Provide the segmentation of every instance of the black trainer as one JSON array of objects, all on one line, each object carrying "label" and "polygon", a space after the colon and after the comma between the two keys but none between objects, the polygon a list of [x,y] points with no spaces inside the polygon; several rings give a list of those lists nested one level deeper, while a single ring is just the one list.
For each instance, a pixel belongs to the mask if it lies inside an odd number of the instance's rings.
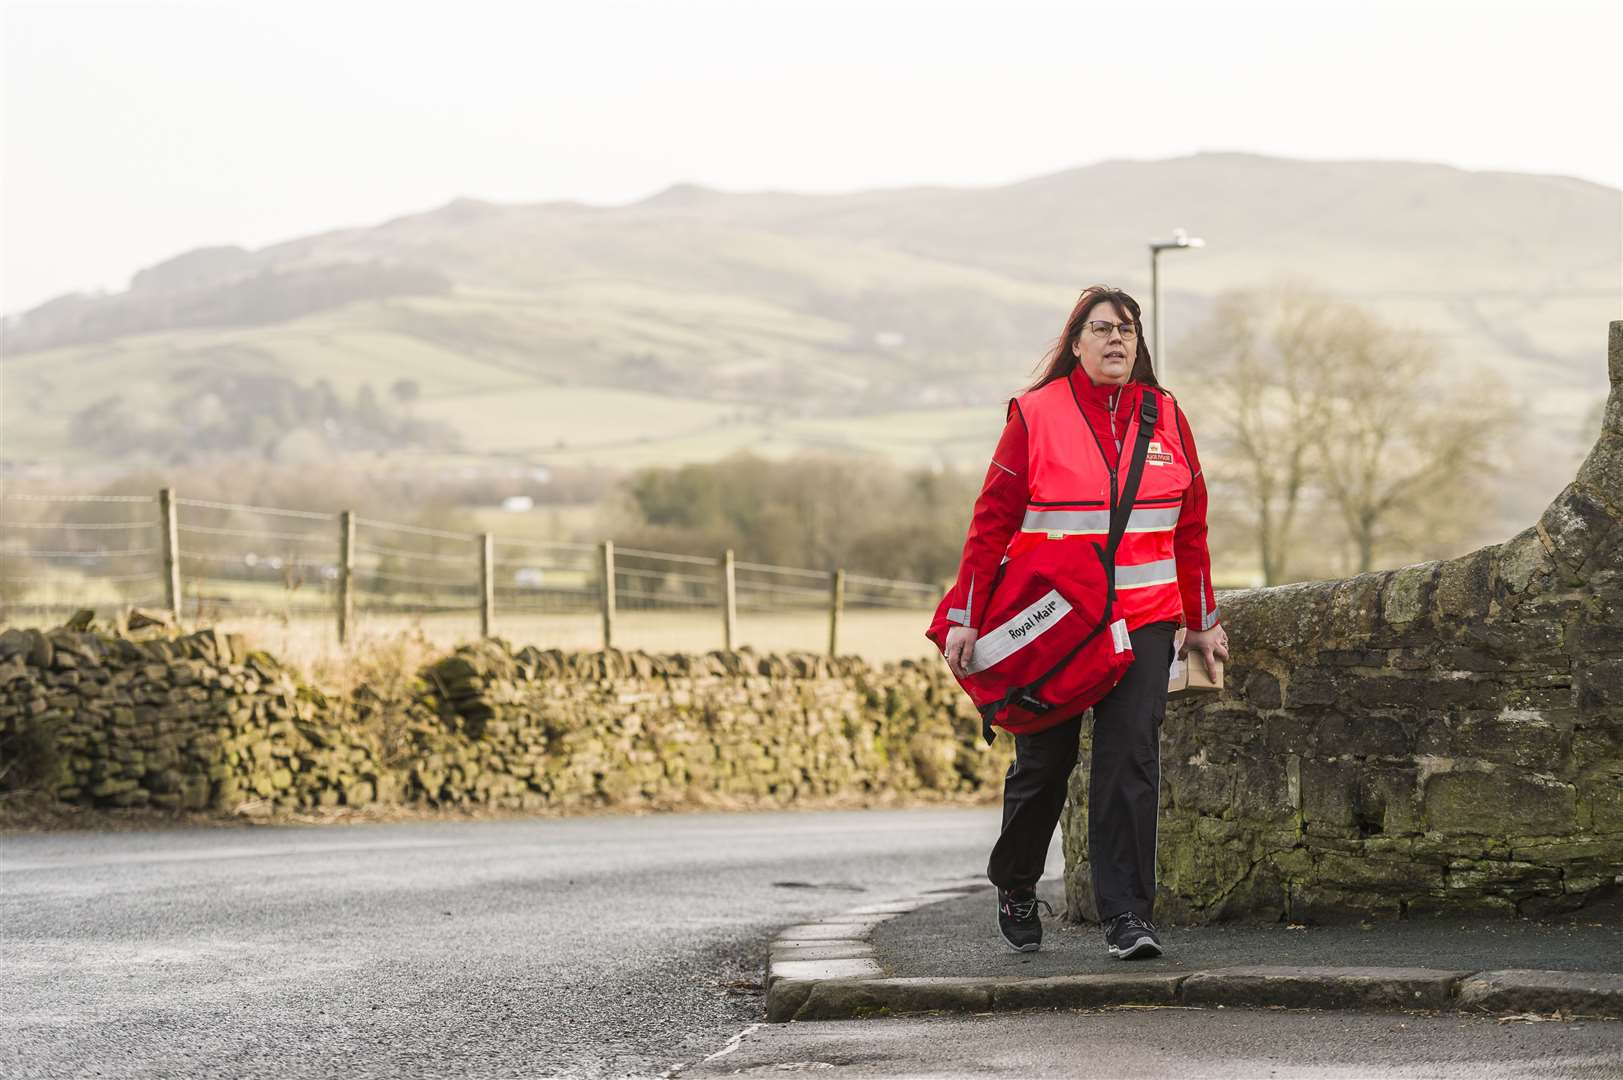
[{"label": "black trainer", "polygon": [[1121,959],[1150,958],[1162,955],[1163,949],[1152,923],[1129,911],[1113,917],[1106,922],[1105,937],[1110,955]]},{"label": "black trainer", "polygon": [[1034,890],[1006,890],[1000,887],[997,891],[999,929],[1004,941],[1012,951],[1029,952],[1039,950],[1042,937],[1041,921],[1037,909],[1040,904],[1053,916],[1054,910],[1047,901],[1037,897]]}]

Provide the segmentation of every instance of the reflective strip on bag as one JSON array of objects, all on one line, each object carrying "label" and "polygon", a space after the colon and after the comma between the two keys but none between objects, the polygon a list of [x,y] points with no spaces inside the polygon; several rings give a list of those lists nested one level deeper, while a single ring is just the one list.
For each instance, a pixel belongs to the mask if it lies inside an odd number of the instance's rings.
[{"label": "reflective strip on bag", "polygon": [[1000,625],[981,634],[977,639],[965,670],[972,674],[993,666],[1033,642],[1073,609],[1068,601],[1052,588],[1026,608],[1017,613]]},{"label": "reflective strip on bag", "polygon": [[1176,582],[1176,559],[1165,559],[1149,563],[1130,565],[1117,564],[1115,568],[1115,585],[1118,590],[1143,587]]},{"label": "reflective strip on bag", "polygon": [[[1110,523],[1109,510],[1039,510],[1027,508],[1022,525],[1022,531],[1067,534],[1108,534]],[[1176,527],[1181,507],[1136,508],[1131,511],[1126,528],[1126,532],[1141,532],[1164,531]]]}]

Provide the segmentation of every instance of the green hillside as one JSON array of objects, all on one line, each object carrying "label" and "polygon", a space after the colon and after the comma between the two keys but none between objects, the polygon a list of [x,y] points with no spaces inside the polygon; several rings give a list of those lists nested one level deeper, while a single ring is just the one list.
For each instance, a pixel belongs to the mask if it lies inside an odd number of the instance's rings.
[{"label": "green hillside", "polygon": [[207,248],[150,268],[116,297],[65,297],[6,320],[1,452],[8,463],[104,464],[127,436],[121,461],[197,455],[195,432],[242,430],[242,451],[283,459],[368,448],[446,462],[495,455],[531,462],[666,463],[714,459],[740,447],[779,457],[810,449],[860,449],[905,462],[983,464],[1002,418],[1001,401],[1027,379],[1081,285],[1107,279],[1148,298],[1146,241],[1182,224],[1210,245],[1166,260],[1170,386],[1179,387],[1178,340],[1220,290],[1298,276],[1439,337],[1458,378],[1491,368],[1524,396],[1533,434],[1516,488],[1534,505],[1570,470],[1579,421],[1604,386],[1600,339],[1623,294],[1623,215],[1617,190],[1565,178],[1489,173],[1402,162],[1304,162],[1238,154],[1205,154],[1159,162],[1109,162],[996,188],[876,190],[845,195],[729,194],[681,185],[632,206],[496,205],[467,200],[375,225],[305,237],[255,251]]}]

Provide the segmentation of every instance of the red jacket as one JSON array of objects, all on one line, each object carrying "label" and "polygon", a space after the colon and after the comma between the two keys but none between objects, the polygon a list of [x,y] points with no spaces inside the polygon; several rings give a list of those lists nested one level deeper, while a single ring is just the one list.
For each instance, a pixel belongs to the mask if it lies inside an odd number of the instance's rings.
[{"label": "red jacket", "polygon": [[[1020,529],[1030,495],[1026,475],[1028,456],[1025,420],[1013,406],[976,501],[957,580],[950,595],[952,608],[964,610],[964,623],[979,630],[987,592],[1012,537]],[[1218,624],[1217,606],[1211,578],[1206,519],[1207,491],[1187,419],[1178,407],[1175,418],[1195,478],[1184,495],[1173,538],[1184,624],[1194,629],[1207,629]],[[1094,385],[1080,366],[1070,374],[1085,416],[1115,468],[1130,419],[1132,395],[1122,395],[1115,385]]]}]

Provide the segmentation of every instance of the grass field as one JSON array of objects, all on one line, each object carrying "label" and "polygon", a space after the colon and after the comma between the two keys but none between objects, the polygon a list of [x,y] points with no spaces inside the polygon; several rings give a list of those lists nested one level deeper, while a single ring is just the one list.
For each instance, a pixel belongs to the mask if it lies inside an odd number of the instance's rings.
[{"label": "grass field", "polygon": [[[839,647],[840,655],[859,655],[873,664],[938,655],[923,633],[931,612],[886,609],[846,611],[842,617]],[[615,619],[615,647],[629,650],[700,653],[722,648],[721,615],[711,611],[620,612]],[[308,670],[316,662],[342,654],[331,619],[297,619],[287,624],[268,616],[226,616],[211,622],[225,631],[243,633],[251,642]],[[601,620],[595,612],[551,615],[512,615],[497,618],[492,633],[517,647],[530,646],[592,651],[601,647]],[[752,615],[740,612],[736,626],[740,644],[757,652],[826,651],[828,630],[827,614],[790,612]],[[356,644],[407,635],[419,636],[446,650],[477,636],[477,616],[473,613],[429,615],[359,614]]]}]

